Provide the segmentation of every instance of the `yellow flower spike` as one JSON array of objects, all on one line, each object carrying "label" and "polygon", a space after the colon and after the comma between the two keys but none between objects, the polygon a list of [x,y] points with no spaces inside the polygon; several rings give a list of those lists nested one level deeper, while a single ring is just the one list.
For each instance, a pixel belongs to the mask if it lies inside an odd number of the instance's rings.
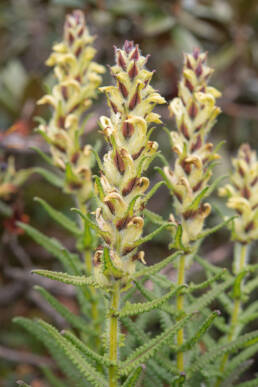
[{"label": "yellow flower spike", "polygon": [[91,168],[91,157],[85,154],[85,147],[80,146],[80,139],[78,139],[78,133],[81,129],[80,124],[82,116],[85,112],[92,104],[92,100],[96,97],[98,88],[102,81],[101,74],[105,72],[105,68],[99,64],[92,61],[95,55],[96,51],[92,46],[94,39],[89,33],[83,13],[77,10],[67,16],[64,28],[64,37],[62,42],[53,46],[53,52],[45,63],[49,66],[54,66],[54,72],[57,79],[57,83],[54,87],[51,94],[42,98],[37,104],[51,104],[53,108],[52,118],[44,130],[50,143],[50,149],[54,164],[63,171],[69,166],[71,173],[76,178],[76,184],[68,180],[68,174],[65,175],[65,191],[77,193],[79,200],[82,205],[90,197],[92,189]]},{"label": "yellow flower spike", "polygon": [[142,175],[157,151],[158,143],[148,140],[148,132],[152,123],[161,123],[160,116],[152,111],[156,105],[167,102],[148,84],[154,74],[146,69],[147,58],[142,56],[138,46],[131,42],[126,41],[122,49],[115,49],[115,66],[111,67],[111,73],[114,78],[114,85],[99,88],[105,93],[110,111],[110,117],[100,117],[100,124],[106,139],[112,148],[104,155],[102,176],[100,180],[104,194],[97,188],[97,193],[100,207],[96,213],[97,221],[101,229],[109,231],[109,240],[104,239],[104,243],[107,247],[114,266],[124,272],[124,281],[135,269],[135,260],[140,260],[144,263],[143,254],[136,254],[137,241],[141,238],[144,222],[142,214],[144,206],[144,194],[149,185],[149,179]]},{"label": "yellow flower spike", "polygon": [[232,233],[233,239],[243,244],[247,244],[258,239],[258,162],[256,152],[251,150],[250,146],[247,144],[243,144],[239,149],[237,156],[232,162],[234,169],[231,179],[232,185],[227,184],[225,187],[219,189],[219,196],[228,196],[227,206],[230,208],[235,210],[238,215],[238,218],[234,220],[234,227]]},{"label": "yellow flower spike", "polygon": [[177,132],[171,132],[172,148],[177,155],[173,173],[166,167],[164,170],[169,181],[171,182],[172,192],[175,196],[175,212],[179,222],[183,227],[183,239],[189,249],[193,248],[196,241],[203,228],[205,219],[210,214],[210,209],[207,204],[200,200],[197,206],[197,210],[191,212],[190,217],[188,207],[196,200],[203,190],[207,187],[212,172],[206,172],[210,162],[218,158],[217,154],[212,153],[212,144],[206,142],[206,138],[210,131],[220,110],[216,105],[216,98],[220,96],[220,92],[206,84],[213,71],[206,64],[206,54],[200,53],[197,49],[191,54],[185,54],[184,61],[183,75],[179,85],[178,97],[173,100],[169,106],[169,110],[175,118],[177,126]]}]

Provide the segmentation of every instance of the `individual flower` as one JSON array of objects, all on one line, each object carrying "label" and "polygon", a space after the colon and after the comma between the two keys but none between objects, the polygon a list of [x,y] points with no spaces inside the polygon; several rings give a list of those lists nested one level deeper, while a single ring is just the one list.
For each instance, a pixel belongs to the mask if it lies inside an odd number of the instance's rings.
[{"label": "individual flower", "polygon": [[43,97],[38,103],[43,104],[49,103],[53,109],[53,113],[50,122],[46,125],[40,125],[40,130],[47,141],[50,145],[50,149],[54,164],[65,172],[65,187],[68,192],[77,192],[82,202],[85,202],[89,197],[92,191],[91,168],[91,149],[89,145],[82,146],[79,141],[83,131],[82,122],[82,117],[85,112],[91,105],[94,98],[96,98],[98,86],[101,84],[102,80],[101,74],[105,71],[104,67],[93,61],[96,51],[92,45],[94,38],[90,35],[86,25],[84,16],[81,11],[77,10],[67,16],[64,28],[64,37],[62,42],[54,45],[53,52],[45,63],[49,66],[54,66],[54,72],[57,79],[57,83],[50,94]]},{"label": "individual flower", "polygon": [[258,239],[258,164],[256,152],[252,150],[248,144],[242,144],[239,149],[237,157],[232,160],[234,171],[231,176],[231,184],[228,184],[224,187],[219,189],[219,196],[228,196],[227,206],[232,209],[235,210],[238,216],[234,221],[234,226],[232,235],[234,239],[244,244],[246,244]]}]

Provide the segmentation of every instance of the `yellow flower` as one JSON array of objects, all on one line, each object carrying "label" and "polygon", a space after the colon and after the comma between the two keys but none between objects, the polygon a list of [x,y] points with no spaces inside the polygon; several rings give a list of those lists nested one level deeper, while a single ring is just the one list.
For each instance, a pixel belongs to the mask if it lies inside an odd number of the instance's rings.
[{"label": "yellow flower", "polygon": [[232,238],[242,243],[248,243],[258,239],[258,164],[256,152],[251,150],[250,146],[247,144],[243,144],[239,149],[237,157],[232,162],[235,170],[231,176],[231,184],[228,184],[224,187],[219,189],[219,196],[228,196],[227,206],[232,209],[234,209],[239,216],[234,221],[234,226],[232,234]]}]

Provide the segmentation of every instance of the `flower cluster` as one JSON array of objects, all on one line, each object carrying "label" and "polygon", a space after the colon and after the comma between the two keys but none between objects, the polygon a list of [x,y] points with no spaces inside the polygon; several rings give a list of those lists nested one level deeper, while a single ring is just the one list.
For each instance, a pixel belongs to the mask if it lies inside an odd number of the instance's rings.
[{"label": "flower cluster", "polygon": [[232,162],[234,168],[234,172],[231,177],[231,184],[228,184],[224,187],[219,189],[219,196],[228,196],[227,206],[233,209],[238,213],[239,217],[234,220],[233,238],[242,243],[249,243],[258,239],[258,164],[256,152],[251,150],[250,146],[247,144],[243,144],[239,149],[237,157]]},{"label": "flower cluster", "polygon": [[[175,117],[178,131],[171,131],[172,147],[177,156],[173,170],[166,167],[165,172],[169,182],[170,188],[175,199],[175,209],[178,221],[182,226],[183,231],[182,240],[184,245],[188,246],[196,240],[203,228],[205,218],[209,215],[211,209],[209,203],[203,203],[201,199],[206,195],[208,188],[208,182],[211,176],[212,163],[211,162],[219,157],[213,149],[213,143],[206,142],[206,138],[215,122],[216,118],[220,110],[216,105],[216,100],[220,95],[219,91],[214,88],[207,85],[208,80],[213,70],[206,65],[206,53],[200,53],[198,49],[195,49],[192,55],[187,54],[184,59],[183,76],[179,84],[179,89],[178,98],[173,99],[169,107],[171,112]],[[176,224],[177,222],[171,214],[171,221]]]},{"label": "flower cluster", "polygon": [[54,87],[52,93],[43,97],[38,103],[41,104],[51,104],[53,108],[53,112],[52,117],[48,125],[41,125],[40,130],[50,146],[54,164],[66,173],[65,185],[68,192],[76,191],[80,197],[81,201],[86,201],[92,191],[91,174],[90,163],[91,165],[91,153],[89,145],[82,147],[79,140],[83,130],[81,123],[82,114],[89,108],[92,103],[92,99],[96,97],[98,87],[102,80],[100,74],[105,72],[104,67],[93,61],[96,51],[92,46],[94,38],[90,35],[86,25],[83,13],[77,10],[67,16],[64,31],[64,38],[62,42],[54,45],[52,53],[46,63],[48,66],[54,66],[54,71],[57,79],[57,83]]},{"label": "flower cluster", "polygon": [[[99,201],[99,207],[96,212],[96,220],[109,251],[110,257],[115,267],[120,270],[122,276],[133,272],[135,267],[135,260],[139,259],[143,260],[143,252],[136,254],[136,248],[142,233],[144,222],[142,215],[144,204],[144,194],[150,184],[148,178],[141,176],[157,153],[158,145],[155,141],[149,141],[149,125],[153,123],[160,123],[160,116],[152,111],[155,105],[165,103],[164,99],[149,85],[154,72],[148,71],[145,67],[148,58],[142,56],[137,45],[132,42],[126,41],[122,49],[115,49],[116,64],[110,70],[115,80],[115,85],[101,88],[106,94],[110,111],[110,118],[102,116],[100,121],[105,137],[111,148],[105,155],[100,179],[96,181],[96,188]],[[102,260],[103,248],[101,247],[95,254],[95,263],[96,273],[102,273]]]}]

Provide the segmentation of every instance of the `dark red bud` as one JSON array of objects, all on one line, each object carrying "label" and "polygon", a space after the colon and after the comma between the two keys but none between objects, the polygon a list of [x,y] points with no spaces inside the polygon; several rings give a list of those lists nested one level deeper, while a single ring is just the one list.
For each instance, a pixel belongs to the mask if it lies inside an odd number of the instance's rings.
[{"label": "dark red bud", "polygon": [[190,138],[188,131],[188,129],[184,122],[182,122],[180,128],[181,131],[184,136],[188,141]]},{"label": "dark red bud", "polygon": [[255,222],[251,221],[246,225],[245,230],[245,232],[247,232],[251,231],[254,227],[254,223]]},{"label": "dark red bud", "polygon": [[115,155],[114,160],[116,167],[120,173],[121,174],[123,174],[125,171],[125,167],[124,162],[119,152],[117,151]]},{"label": "dark red bud", "polygon": [[134,47],[134,43],[135,42],[131,41],[126,40],[124,44],[123,48],[128,55],[132,50]]},{"label": "dark red bud", "polygon": [[132,110],[134,109],[136,105],[140,103],[140,96],[138,90],[139,86],[138,88],[138,85],[136,91],[131,100],[129,104],[129,109]]},{"label": "dark red bud", "polygon": [[68,41],[70,45],[72,45],[74,41],[74,37],[70,32],[68,35]]},{"label": "dark red bud", "polygon": [[118,51],[117,58],[117,63],[125,72],[126,68],[126,63],[121,52],[122,51]]},{"label": "dark red bud", "polygon": [[193,52],[193,56],[195,59],[196,61],[198,58],[200,53],[200,49],[198,48],[194,48]]},{"label": "dark red bud", "polygon": [[192,144],[191,148],[191,152],[193,152],[197,150],[201,147],[202,143],[201,137],[202,136],[198,135],[195,143]]},{"label": "dark red bud", "polygon": [[82,51],[82,47],[78,47],[75,52],[76,59],[77,58],[80,56],[80,55]]},{"label": "dark red bud", "polygon": [[135,61],[133,65],[131,68],[128,73],[130,78],[133,79],[134,79],[135,75],[136,77],[138,73],[138,69]]},{"label": "dark red bud", "polygon": [[185,85],[189,90],[192,94],[192,91],[193,93],[194,87],[191,82],[187,79],[185,79]]},{"label": "dark red bud", "polygon": [[122,130],[123,134],[124,137],[128,139],[129,138],[133,135],[134,129],[134,128],[133,124],[126,121],[124,121]]},{"label": "dark red bud", "polygon": [[139,52],[139,48],[137,44],[136,47],[130,57],[132,59],[136,60],[136,61],[138,60],[140,55]]},{"label": "dark red bud", "polygon": [[115,208],[112,202],[110,201],[106,201],[105,204],[107,205],[109,209],[113,216],[115,213]]},{"label": "dark red bud", "polygon": [[79,152],[75,152],[72,156],[71,158],[71,162],[74,164],[76,164],[79,158],[80,154]]},{"label": "dark red bud", "polygon": [[122,191],[122,195],[125,196],[127,196],[132,190],[137,182],[138,178],[136,177],[135,177],[131,179],[126,186]]},{"label": "dark red bud", "polygon": [[144,146],[142,147],[141,147],[139,151],[132,155],[133,160],[136,160],[141,154],[145,148]]},{"label": "dark red bud", "polygon": [[58,118],[57,124],[59,128],[64,128],[65,121],[65,117],[61,116]]},{"label": "dark red bud", "polygon": [[249,191],[248,187],[245,186],[242,191],[243,198],[244,197],[247,199],[249,199],[251,195],[250,190]]},{"label": "dark red bud", "polygon": [[203,69],[202,71],[202,67],[201,63],[198,63],[198,65],[195,70],[195,73],[198,78],[202,73]]},{"label": "dark red bud", "polygon": [[124,98],[127,98],[128,96],[128,91],[124,84],[119,81],[118,83],[119,89]]},{"label": "dark red bud", "polygon": [[110,100],[110,104],[115,114],[116,113],[118,112],[118,109],[116,105]]},{"label": "dark red bud", "polygon": [[196,104],[193,101],[191,105],[189,108],[188,112],[191,118],[194,119],[196,116],[198,112],[198,108]]},{"label": "dark red bud", "polygon": [[67,87],[66,86],[62,86],[61,90],[62,94],[63,97],[66,102],[68,99],[68,94]]}]

